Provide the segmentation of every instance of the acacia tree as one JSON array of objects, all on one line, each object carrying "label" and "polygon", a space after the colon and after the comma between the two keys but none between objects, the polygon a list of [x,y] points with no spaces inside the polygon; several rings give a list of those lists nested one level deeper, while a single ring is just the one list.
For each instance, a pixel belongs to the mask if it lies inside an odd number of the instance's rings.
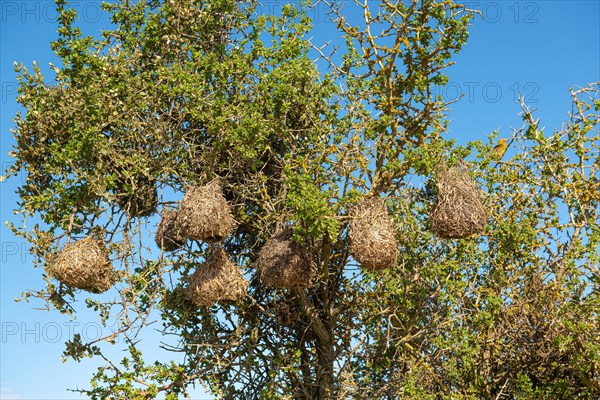
[{"label": "acacia tree", "polygon": [[[446,83],[445,70],[466,40],[472,12],[450,0],[404,0],[349,4],[341,9],[330,3],[330,14],[344,40],[334,48],[310,41],[309,5],[283,7],[280,15],[259,15],[256,3],[230,0],[150,0],[103,5],[115,27],[96,38],[84,36],[74,23],[76,16],[63,0],[57,0],[60,36],[51,46],[63,62],[50,85],[35,64],[32,71],[19,64],[19,98],[27,113],[16,117],[14,164],[7,174],[27,173],[18,210],[24,217],[39,216],[43,222],[29,229],[12,226],[13,231],[31,243],[36,265],[45,267],[65,243],[94,233],[106,239],[119,276],[116,286],[104,295],[91,295],[65,285],[46,274],[46,287],[25,294],[46,301],[49,307],[76,316],[80,297],[105,325],[117,323],[119,328],[108,336],[85,344],[78,335],[66,343],[65,355],[79,361],[88,355],[106,360],[83,393],[94,399],[177,397],[199,382],[220,398],[334,398],[597,398],[600,393],[599,303],[598,152],[600,146],[598,84],[573,92],[573,109],[563,130],[545,134],[531,111],[523,104],[523,126],[511,132],[511,156],[499,162],[487,158],[491,145],[477,140],[462,148],[444,135],[446,105],[433,88]],[[193,240],[171,254],[150,247],[154,216],[133,217],[118,199],[144,195],[144,183],[157,182],[159,208],[173,207],[189,185],[205,183],[219,176],[238,225],[222,244],[230,258],[243,266],[251,285],[243,302],[198,309],[183,293],[192,272],[206,257],[209,245]],[[490,216],[484,233],[459,240],[440,240],[429,232],[428,217],[435,193],[428,181],[440,162],[451,163],[468,159],[472,176],[486,192],[485,205]],[[394,220],[401,258],[383,273],[363,270],[349,254],[348,210],[353,202],[367,195],[385,197]],[[309,288],[273,289],[261,284],[255,265],[259,250],[283,221],[294,225],[294,240],[305,249],[319,272]],[[183,362],[146,361],[135,342],[158,313],[166,333],[178,338],[171,349],[186,354]],[[102,352],[118,337],[125,338],[130,355],[119,363]]]}]

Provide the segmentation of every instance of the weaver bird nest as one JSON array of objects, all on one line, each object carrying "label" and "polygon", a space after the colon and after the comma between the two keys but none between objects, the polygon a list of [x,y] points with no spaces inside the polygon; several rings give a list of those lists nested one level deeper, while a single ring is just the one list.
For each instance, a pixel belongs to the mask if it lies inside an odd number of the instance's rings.
[{"label": "weaver bird nest", "polygon": [[293,229],[289,227],[282,230],[267,241],[260,251],[257,260],[257,265],[259,272],[260,280],[267,286],[278,288],[293,288],[306,287],[310,285],[316,273],[316,269],[303,248],[292,240]]},{"label": "weaver bird nest", "polygon": [[350,253],[354,259],[358,261],[364,268],[371,270],[378,270],[390,267],[396,263],[399,254],[398,249],[398,244],[394,234],[393,222],[389,214],[383,199],[372,197],[363,200],[355,204],[350,211]]},{"label": "weaver bird nest", "polygon": [[77,288],[89,291],[93,293],[100,293],[104,292],[114,285],[116,278],[115,272],[109,258],[109,253],[103,241],[88,235],[87,238],[65,245],[61,251],[55,256],[51,263],[51,274],[60,281],[68,286]]},{"label": "weaver bird nest", "polygon": [[156,180],[143,175],[135,175],[133,176],[122,176],[117,179],[117,196],[116,200],[122,210],[126,211],[130,217],[143,217],[148,216],[156,212],[158,201],[158,195],[156,187]]},{"label": "weaver bird nest", "polygon": [[162,210],[162,218],[157,229],[155,240],[156,244],[164,251],[175,251],[185,243],[185,238],[182,234],[177,218],[178,214],[176,210]]},{"label": "weaver bird nest", "polygon": [[181,226],[182,234],[191,239],[210,242],[214,242],[222,240],[234,226],[235,222],[232,216],[229,205],[223,195],[221,183],[218,178],[207,185],[200,187],[191,187],[186,193],[180,205],[177,218],[178,224]]},{"label": "weaver bird nest", "polygon": [[248,282],[243,276],[240,268],[230,261],[222,248],[218,246],[207,259],[204,263],[200,264],[197,269],[190,278],[189,284],[186,290],[187,297],[200,307],[209,307],[218,302],[228,301],[233,302],[237,302],[246,297]]},{"label": "weaver bird nest", "polygon": [[469,176],[465,164],[447,169],[443,166],[437,173],[437,197],[430,213],[430,224],[432,232],[439,237],[447,239],[454,239],[463,238],[483,231],[486,223],[487,213],[482,200],[482,193],[473,179]]}]

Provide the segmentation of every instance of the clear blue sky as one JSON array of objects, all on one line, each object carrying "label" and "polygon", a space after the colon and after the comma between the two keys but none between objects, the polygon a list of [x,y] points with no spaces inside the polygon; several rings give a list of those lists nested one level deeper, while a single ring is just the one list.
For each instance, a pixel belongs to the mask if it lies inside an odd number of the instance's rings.
[{"label": "clear blue sky", "polygon": [[[454,60],[458,63],[449,70],[450,82],[448,87],[440,90],[446,99],[453,99],[463,94],[462,100],[451,106],[449,136],[457,139],[459,143],[485,136],[497,128],[504,137],[510,135],[510,127],[520,127],[519,107],[515,102],[517,92],[522,93],[531,106],[538,109],[542,124],[548,130],[558,129],[566,119],[570,107],[569,88],[600,80],[600,4],[598,0],[576,1],[510,1],[473,1],[468,3],[471,8],[483,10],[483,18],[478,18],[470,29],[471,37],[463,50]],[[59,358],[63,350],[63,342],[76,332],[92,338],[99,333],[89,316],[83,315],[73,324],[59,313],[34,310],[38,303],[16,303],[12,300],[20,295],[23,290],[42,287],[41,271],[32,267],[26,244],[12,236],[3,223],[0,229],[1,258],[0,277],[0,391],[0,399],[56,399],[81,398],[77,393],[68,392],[66,388],[87,387],[91,375],[98,365],[97,360],[85,360],[79,364],[72,361],[63,364]],[[48,44],[57,36],[53,1],[16,1],[0,0],[0,130],[0,161],[4,169],[11,161],[7,154],[15,142],[10,131],[13,126],[12,119],[19,108],[15,101],[16,87],[13,61],[19,61],[30,67],[34,59],[47,71],[48,62],[57,62]],[[107,26],[106,16],[102,15],[98,1],[74,2],[82,17],[79,21],[85,32],[94,34]],[[14,192],[21,180],[15,178],[0,184],[1,204],[1,221],[19,221],[12,213],[18,200]],[[314,37],[321,39],[332,31],[321,8],[315,13],[316,23]],[[265,1],[262,8],[265,12],[277,10],[283,2]],[[147,348],[155,346],[156,337],[149,333]],[[196,398],[202,397],[200,390]]]}]

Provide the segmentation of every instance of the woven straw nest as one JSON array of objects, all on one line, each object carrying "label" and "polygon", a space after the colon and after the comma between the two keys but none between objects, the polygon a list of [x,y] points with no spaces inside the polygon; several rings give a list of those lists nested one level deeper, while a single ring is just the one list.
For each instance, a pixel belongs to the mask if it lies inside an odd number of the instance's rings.
[{"label": "woven straw nest", "polygon": [[223,195],[221,182],[218,178],[207,185],[200,187],[191,187],[186,193],[180,205],[177,218],[178,223],[181,227],[183,235],[190,239],[203,241],[214,242],[222,240],[234,226],[235,222],[232,216],[229,205]]},{"label": "woven straw nest", "polygon": [[218,246],[204,263],[200,264],[197,269],[190,278],[189,284],[186,290],[187,297],[200,307],[209,307],[218,302],[226,301],[237,302],[246,296],[247,292],[248,281],[243,276],[240,268],[230,261],[222,248]]},{"label": "woven straw nest", "polygon": [[261,249],[257,259],[257,267],[259,271],[260,279],[267,286],[278,288],[293,288],[306,287],[310,285],[316,273],[316,269],[310,260],[304,249],[292,240],[293,228],[287,227],[269,239]]},{"label": "woven straw nest", "polygon": [[473,179],[469,176],[465,165],[461,164],[457,167],[448,168],[443,167],[439,169],[437,176],[437,197],[430,213],[430,224],[432,232],[439,237],[447,239],[463,238],[483,231],[486,223],[487,213],[482,200],[482,193]]},{"label": "woven straw nest", "polygon": [[358,261],[364,268],[371,270],[378,270],[390,267],[396,263],[399,254],[398,249],[398,244],[394,234],[394,228],[393,223],[383,199],[372,197],[363,200],[355,204],[350,211],[350,253],[354,259]]},{"label": "woven straw nest", "polygon": [[69,286],[89,291],[93,293],[100,293],[104,292],[114,285],[116,278],[113,266],[110,261],[109,254],[104,242],[89,235],[87,238],[65,245],[61,251],[56,255],[51,264],[51,274],[60,281]]},{"label": "woven straw nest", "polygon": [[185,244],[185,238],[182,234],[177,219],[177,211],[173,210],[162,210],[162,218],[159,224],[155,237],[156,244],[164,251],[172,251],[176,250],[184,244]]},{"label": "woven straw nest", "polygon": [[143,175],[135,175],[133,176],[122,176],[117,181],[117,190],[118,192],[116,200],[122,210],[126,211],[130,217],[144,217],[155,213],[158,205],[158,195],[156,187],[156,180]]}]

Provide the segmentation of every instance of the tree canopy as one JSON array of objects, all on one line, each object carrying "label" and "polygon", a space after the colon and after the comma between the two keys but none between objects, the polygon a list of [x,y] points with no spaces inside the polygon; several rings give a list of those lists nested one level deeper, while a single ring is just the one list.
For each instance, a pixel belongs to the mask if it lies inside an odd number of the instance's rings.
[{"label": "tree canopy", "polygon": [[[44,288],[27,292],[25,298],[39,298],[55,310],[75,316],[82,305],[96,311],[100,322],[120,327],[108,336],[86,344],[78,335],[67,342],[64,355],[77,361],[89,356],[106,361],[82,392],[93,399],[145,399],[183,396],[190,385],[201,384],[218,398],[529,399],[591,399],[600,397],[600,237],[599,82],[572,92],[573,107],[563,129],[545,133],[533,110],[522,104],[523,127],[461,146],[445,134],[447,105],[433,88],[447,83],[446,69],[466,41],[473,11],[451,0],[401,0],[328,5],[341,39],[328,45],[311,38],[310,4],[287,4],[275,15],[262,15],[255,0],[138,0],[103,5],[114,26],[97,37],[84,36],[75,23],[76,15],[64,0],[56,0],[60,25],[52,49],[62,61],[50,83],[38,66],[19,65],[19,102],[27,112],[16,116],[14,163],[7,175],[26,171],[26,181],[19,188],[18,213],[42,218],[33,228],[11,226],[14,233],[30,241],[36,265],[46,269]],[[249,281],[245,298],[200,308],[185,292],[192,276],[218,248],[204,240],[187,240],[175,251],[160,250],[152,243],[159,210],[175,210],[188,189],[218,180],[236,225],[219,245]],[[430,215],[438,197],[439,170],[458,166],[482,189],[486,216],[484,230],[460,239],[444,239],[432,234]],[[65,245],[92,236],[103,240],[116,271],[114,288],[103,294],[90,294],[57,280],[51,269]],[[393,221],[396,260],[388,269],[365,268],[351,252],[353,210],[359,201],[382,198]],[[264,282],[257,267],[261,248],[286,228],[314,272],[309,284],[275,289]],[[147,360],[136,344],[157,314],[165,332],[178,338],[171,350],[184,353],[184,361]],[[102,352],[117,336],[126,338],[128,357],[112,361]],[[498,136],[508,137],[509,150],[501,161],[489,154]]]}]

